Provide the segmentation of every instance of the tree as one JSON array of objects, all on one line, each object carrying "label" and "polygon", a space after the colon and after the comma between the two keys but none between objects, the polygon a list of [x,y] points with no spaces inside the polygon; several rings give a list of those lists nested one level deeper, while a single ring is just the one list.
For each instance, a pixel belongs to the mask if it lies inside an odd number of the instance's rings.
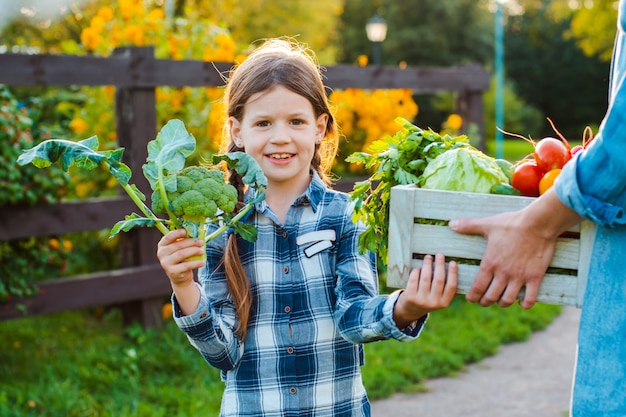
[{"label": "tree", "polygon": [[552,5],[552,10],[556,18],[565,20],[570,19],[571,23],[570,28],[565,34],[567,39],[574,39],[579,47],[587,56],[594,57],[598,57],[605,61],[610,61],[612,54],[615,36],[617,16],[616,2],[613,0],[598,0],[591,2],[586,2],[579,4],[577,8],[571,8],[572,2],[564,0],[553,0]]},{"label": "tree", "polygon": [[377,12],[387,21],[388,26],[387,37],[383,44],[382,60],[384,64],[395,65],[403,61],[409,65],[432,66],[445,66],[468,62],[490,63],[493,47],[493,16],[485,7],[487,2],[483,0],[458,0],[454,1],[424,0],[417,2],[400,2],[388,0],[346,0],[340,23],[338,62],[354,63],[359,55],[371,51],[371,46],[365,32],[366,21]]},{"label": "tree", "polygon": [[[514,82],[518,94],[528,103],[540,109],[545,116],[551,118],[562,133],[570,139],[581,139],[585,126],[597,127],[606,109],[607,95],[608,63],[597,56],[586,56],[573,39],[564,35],[570,30],[572,17],[557,18],[552,12],[550,3],[528,1],[521,2],[525,13],[509,17],[505,37],[505,47],[506,51],[505,64],[507,77]],[[534,137],[554,134],[547,121],[540,132],[529,132]]]}]

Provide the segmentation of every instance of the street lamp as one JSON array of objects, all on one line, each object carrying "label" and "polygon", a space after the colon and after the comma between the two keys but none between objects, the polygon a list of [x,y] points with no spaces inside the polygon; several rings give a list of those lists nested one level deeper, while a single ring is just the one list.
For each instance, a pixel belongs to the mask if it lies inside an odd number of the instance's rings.
[{"label": "street lamp", "polygon": [[387,31],[387,25],[384,19],[376,13],[367,23],[366,26],[367,37],[373,45],[373,60],[375,65],[380,66],[381,64],[381,43],[385,40]]},{"label": "street lamp", "polygon": [[495,55],[494,59],[495,79],[495,136],[496,147],[495,154],[496,158],[503,158],[504,152],[504,140],[503,133],[497,128],[504,129],[504,19],[503,12],[504,4],[508,0],[496,0],[495,25],[494,31],[495,35]]}]

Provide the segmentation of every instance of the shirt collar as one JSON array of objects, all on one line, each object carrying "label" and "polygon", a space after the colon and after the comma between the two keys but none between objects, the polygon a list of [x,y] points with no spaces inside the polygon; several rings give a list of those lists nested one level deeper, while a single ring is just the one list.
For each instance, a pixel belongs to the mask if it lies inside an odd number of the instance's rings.
[{"label": "shirt collar", "polygon": [[[311,180],[306,190],[295,200],[294,205],[298,206],[310,204],[313,211],[316,212],[318,206],[322,200],[327,188],[326,184],[322,181],[317,171],[311,169]],[[260,203],[256,203],[255,207],[256,211],[263,213],[267,207],[267,203],[263,199]]]}]

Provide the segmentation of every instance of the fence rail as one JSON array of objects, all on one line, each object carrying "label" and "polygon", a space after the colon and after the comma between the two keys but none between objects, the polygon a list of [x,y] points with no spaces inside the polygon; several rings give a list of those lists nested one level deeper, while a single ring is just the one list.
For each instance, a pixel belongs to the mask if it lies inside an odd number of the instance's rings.
[{"label": "fence rail", "polygon": [[[155,137],[157,132],[156,99],[155,88],[161,86],[184,87],[200,87],[223,86],[226,74],[233,64],[201,61],[156,59],[152,47],[119,48],[109,57],[53,55],[0,54],[0,84],[19,86],[96,86],[112,85],[116,87],[115,105],[118,145],[125,148],[124,161],[134,173],[140,173],[147,156],[147,143]],[[156,244],[160,236],[156,229],[135,229],[120,236],[120,270],[42,281],[39,296],[15,300],[0,308],[0,320],[88,307],[114,304],[123,306],[126,321],[139,320],[146,328],[160,325],[160,302],[170,291],[169,282],[156,260]],[[456,92],[457,111],[465,121],[476,124],[482,134],[483,93],[489,89],[491,75],[478,65],[468,65],[446,68],[357,67],[346,65],[324,67],[325,85],[332,89],[358,88],[365,89],[385,89],[410,88],[416,94],[428,94],[443,91]],[[0,206],[0,240],[4,241],[35,236],[43,236],[108,228],[134,209],[134,204],[125,195],[115,198],[101,199],[37,206]],[[149,185],[143,176],[135,176],[132,181],[141,189],[149,189]],[[351,189],[344,184],[340,188]]]}]

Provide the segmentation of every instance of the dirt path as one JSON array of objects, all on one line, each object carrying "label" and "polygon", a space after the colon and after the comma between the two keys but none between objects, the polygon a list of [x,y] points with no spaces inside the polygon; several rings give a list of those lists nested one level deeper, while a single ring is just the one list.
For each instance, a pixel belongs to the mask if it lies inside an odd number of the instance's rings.
[{"label": "dirt path", "polygon": [[399,394],[372,404],[372,417],[561,417],[568,415],[571,386],[575,356],[576,341],[580,310],[572,307],[565,307],[563,311],[547,329],[533,334],[528,341],[503,346],[498,354],[468,367],[466,371],[454,377],[430,380],[426,384],[430,392],[409,395]]}]

